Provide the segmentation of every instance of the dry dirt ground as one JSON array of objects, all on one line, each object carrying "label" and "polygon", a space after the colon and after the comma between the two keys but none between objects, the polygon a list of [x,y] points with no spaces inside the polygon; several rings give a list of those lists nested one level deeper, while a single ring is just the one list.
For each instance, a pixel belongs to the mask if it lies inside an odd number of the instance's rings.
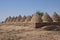
[{"label": "dry dirt ground", "polygon": [[11,25],[0,25],[0,40],[60,40],[60,32],[58,31],[40,31],[40,29],[36,29],[32,27],[28,27],[24,26],[26,27],[21,26]]}]

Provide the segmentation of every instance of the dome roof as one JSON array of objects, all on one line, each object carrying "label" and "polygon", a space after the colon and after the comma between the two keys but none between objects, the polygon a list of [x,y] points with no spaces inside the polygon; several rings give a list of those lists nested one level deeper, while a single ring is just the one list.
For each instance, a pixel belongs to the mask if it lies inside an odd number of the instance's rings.
[{"label": "dome roof", "polygon": [[54,22],[59,22],[60,20],[60,18],[56,12],[54,12],[52,16],[53,23]]},{"label": "dome roof", "polygon": [[41,16],[39,14],[35,13],[32,17],[31,22],[34,23],[38,23],[42,22]]},{"label": "dome roof", "polygon": [[16,22],[20,22],[21,18],[22,18],[20,14],[17,18],[16,16]]},{"label": "dome roof", "polygon": [[24,22],[26,18],[26,16],[23,16],[20,21],[20,22]]},{"label": "dome roof", "polygon": [[43,22],[52,22],[52,20],[50,16],[49,16],[47,12],[44,14],[43,14],[42,18]]},{"label": "dome roof", "polygon": [[26,20],[24,21],[27,22],[31,21],[32,16],[31,18],[31,16],[27,16]]}]

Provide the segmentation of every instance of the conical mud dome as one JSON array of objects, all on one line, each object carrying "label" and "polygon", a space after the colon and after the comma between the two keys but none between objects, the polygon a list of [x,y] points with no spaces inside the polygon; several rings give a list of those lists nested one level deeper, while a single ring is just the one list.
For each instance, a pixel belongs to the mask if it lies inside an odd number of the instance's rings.
[{"label": "conical mud dome", "polygon": [[9,16],[7,20],[7,22],[10,22],[11,20],[11,16]]},{"label": "conical mud dome", "polygon": [[42,22],[41,17],[39,14],[36,13],[32,16],[31,23],[38,23]]},{"label": "conical mud dome", "polygon": [[31,18],[31,16],[27,16],[26,20],[24,21],[27,22],[31,21],[32,16]]},{"label": "conical mud dome", "polygon": [[12,22],[16,22],[16,18],[15,20],[16,17],[12,17]]},{"label": "conical mud dome", "polygon": [[54,22],[59,22],[60,20],[60,19],[57,13],[55,11],[52,16],[53,23]]},{"label": "conical mud dome", "polygon": [[10,22],[13,22],[13,17],[11,17]]},{"label": "conical mud dome", "polygon": [[4,23],[8,22],[8,17],[7,17],[4,22],[6,22]]},{"label": "conical mud dome", "polygon": [[19,18],[17,16],[12,18],[14,19],[13,22],[17,22],[17,18]]},{"label": "conical mud dome", "polygon": [[48,14],[49,13],[44,13],[46,14],[43,14],[42,18],[43,22],[52,22],[52,20]]},{"label": "conical mud dome", "polygon": [[23,16],[21,20],[20,21],[20,22],[24,22],[26,18],[26,16]]},{"label": "conical mud dome", "polygon": [[20,14],[17,18],[16,16],[16,22],[20,22],[21,18],[22,18]]},{"label": "conical mud dome", "polygon": [[13,17],[9,16],[10,17],[6,18],[5,22],[13,22],[14,18],[13,20]]}]

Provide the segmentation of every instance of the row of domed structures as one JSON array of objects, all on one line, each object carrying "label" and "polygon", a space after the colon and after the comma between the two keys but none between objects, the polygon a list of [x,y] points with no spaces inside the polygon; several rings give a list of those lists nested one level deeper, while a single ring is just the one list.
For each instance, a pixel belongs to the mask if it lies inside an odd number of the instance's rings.
[{"label": "row of domed structures", "polygon": [[55,12],[51,15],[53,16],[49,16],[47,12],[45,13],[41,16],[40,14],[36,13],[31,16],[23,16],[23,17],[20,15],[16,17],[10,17],[10,16],[7,18],[6,19],[4,22],[6,23],[11,22],[11,23],[14,22],[26,22],[27,23],[28,22],[35,23],[48,22],[60,22],[60,15],[59,15]]}]

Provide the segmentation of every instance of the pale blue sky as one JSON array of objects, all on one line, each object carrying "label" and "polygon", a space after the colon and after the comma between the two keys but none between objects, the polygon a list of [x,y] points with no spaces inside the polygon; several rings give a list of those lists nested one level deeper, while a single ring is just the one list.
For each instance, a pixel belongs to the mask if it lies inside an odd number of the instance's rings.
[{"label": "pale blue sky", "polygon": [[37,11],[46,12],[47,12],[51,15],[55,10],[59,15],[60,11],[60,0],[0,0],[0,21],[5,19],[6,17],[11,16],[26,15],[31,15]]}]

